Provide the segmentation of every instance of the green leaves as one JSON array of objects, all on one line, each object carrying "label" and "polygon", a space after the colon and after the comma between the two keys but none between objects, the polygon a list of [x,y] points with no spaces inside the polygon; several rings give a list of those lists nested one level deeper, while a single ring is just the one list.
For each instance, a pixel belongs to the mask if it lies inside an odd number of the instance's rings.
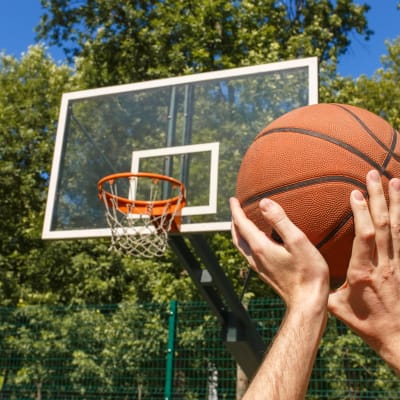
[{"label": "green leaves", "polygon": [[1,304],[16,303],[20,297],[21,267],[29,261],[29,253],[38,243],[43,215],[46,188],[53,148],[51,139],[54,137],[58,111],[58,104],[62,91],[66,89],[70,80],[71,70],[64,66],[56,66],[41,46],[34,46],[19,60],[0,53],[0,159],[1,163],[0,176],[0,236],[0,252],[2,256],[0,263],[1,272],[0,299]]},{"label": "green leaves", "polygon": [[8,371],[1,389],[15,390],[21,395],[25,392],[26,397],[33,390],[39,399],[42,393],[51,392],[57,387],[57,392],[78,392],[82,395],[89,392],[99,395],[103,391],[120,393],[127,389],[131,394],[144,378],[150,383],[155,371],[145,367],[147,362],[158,362],[164,368],[168,325],[166,306],[157,306],[145,304],[137,305],[130,303],[123,303],[118,306],[97,308],[93,307],[72,308],[40,307],[22,307],[8,313],[6,309],[1,309],[2,325],[0,331],[2,356],[0,360],[0,371]]},{"label": "green leaves", "polygon": [[377,359],[376,353],[370,348],[356,335],[347,329],[339,322],[331,318],[320,349],[321,367],[323,364],[324,376],[330,393],[333,398],[345,398],[350,393],[356,393],[383,398],[397,391],[398,382],[392,370],[379,359]]},{"label": "green leaves", "polygon": [[[369,6],[355,4],[349,0],[334,1],[259,1],[253,0],[231,1],[220,0],[195,2],[187,0],[143,1],[90,0],[78,2],[66,0],[42,0],[44,14],[38,29],[38,36],[66,48],[75,61],[74,68],[55,64],[41,46],[34,46],[19,60],[3,54],[0,58],[0,213],[1,257],[0,304],[62,303],[67,304],[98,303],[116,303],[124,300],[165,301],[173,297],[179,299],[197,299],[198,295],[188,275],[171,252],[156,262],[130,258],[108,253],[108,240],[99,240],[43,242],[40,237],[61,94],[70,90],[246,65],[310,55],[319,55],[321,60],[321,101],[340,101],[363,105],[382,114],[395,124],[400,122],[398,111],[399,43],[392,43],[381,70],[371,79],[362,76],[357,82],[334,75],[336,59],[349,47],[349,35],[354,32],[367,39],[370,35],[365,16]],[[231,244],[230,234],[213,236],[210,242],[239,294],[247,266]],[[265,287],[255,275],[250,281],[249,296],[265,295]],[[240,140],[240,130],[233,117],[220,112],[218,117],[237,129],[239,134],[226,149],[235,152],[236,140]],[[216,117],[216,130],[221,125]],[[205,115],[210,114],[204,104]],[[242,136],[254,132],[241,132]]]},{"label": "green leaves", "polygon": [[338,57],[345,52],[350,43],[349,35],[354,32],[368,40],[371,34],[365,16],[369,6],[355,4],[350,0],[333,1],[325,0],[292,1],[222,0],[194,2],[190,0],[175,0],[138,2],[109,0],[95,0],[83,2],[41,0],[46,13],[37,28],[38,37],[64,48],[71,62],[76,56],[78,68],[82,74],[82,84],[94,87],[241,66],[316,55],[322,60],[335,63]]}]

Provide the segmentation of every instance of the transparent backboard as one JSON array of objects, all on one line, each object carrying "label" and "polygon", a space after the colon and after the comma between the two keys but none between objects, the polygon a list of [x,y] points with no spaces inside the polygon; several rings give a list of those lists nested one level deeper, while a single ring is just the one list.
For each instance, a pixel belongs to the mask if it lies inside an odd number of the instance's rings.
[{"label": "transparent backboard", "polygon": [[236,177],[243,155],[259,131],[271,121],[294,108],[318,102],[318,66],[316,57],[220,71],[68,93],[62,97],[43,231],[43,239],[100,237],[111,235],[105,219],[104,206],[97,196],[97,182],[104,176],[120,172],[150,172],[171,176],[185,183],[187,205],[182,212],[181,233],[194,232],[225,231],[230,229],[230,213],[228,200],[235,192]]}]

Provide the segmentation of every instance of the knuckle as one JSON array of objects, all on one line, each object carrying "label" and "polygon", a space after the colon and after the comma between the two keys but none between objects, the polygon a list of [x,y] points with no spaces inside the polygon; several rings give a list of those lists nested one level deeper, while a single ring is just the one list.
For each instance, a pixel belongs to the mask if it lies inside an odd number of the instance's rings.
[{"label": "knuckle", "polygon": [[400,237],[400,223],[392,223],[391,225],[391,229],[392,237],[396,239],[399,239]]},{"label": "knuckle", "polygon": [[285,215],[282,210],[276,207],[275,207],[269,211],[268,217],[271,223],[276,225],[281,223],[285,218]]},{"label": "knuckle", "polygon": [[367,259],[363,260],[357,260],[356,262],[352,261],[348,272],[347,279],[349,284],[353,286],[359,284],[365,284],[370,285],[373,281],[373,277],[375,269],[374,265],[372,265],[371,261]]},{"label": "knuckle", "polygon": [[367,229],[364,229],[359,235],[360,238],[365,241],[368,242],[374,241],[376,236],[376,232],[375,229],[371,228]]},{"label": "knuckle", "polygon": [[367,202],[365,200],[364,202],[358,203],[356,208],[360,210],[361,211],[365,211],[369,212],[369,207]]},{"label": "knuckle", "polygon": [[250,248],[252,253],[256,255],[259,255],[263,253],[264,250],[265,252],[265,241],[258,238],[253,238],[255,239],[251,240],[248,244]]},{"label": "knuckle", "polygon": [[390,222],[389,215],[385,213],[381,213],[375,220],[374,223],[377,228],[383,230],[389,228],[390,224]]},{"label": "knuckle", "polygon": [[254,242],[256,243],[252,243],[251,247],[251,251],[253,255],[257,258],[261,258],[263,255],[265,251],[265,247],[260,244],[262,243]]},{"label": "knuckle", "polygon": [[395,274],[395,269],[388,260],[383,264],[382,269],[382,280],[385,281],[392,279],[394,274]]},{"label": "knuckle", "polygon": [[373,270],[371,266],[360,271],[350,273],[347,278],[349,285],[354,286],[358,285],[359,284],[371,285],[373,282],[372,274]]},{"label": "knuckle", "polygon": [[290,238],[290,244],[293,246],[300,246],[302,245],[308,240],[305,234],[305,233],[300,230],[296,230],[296,232],[293,232],[293,233]]}]

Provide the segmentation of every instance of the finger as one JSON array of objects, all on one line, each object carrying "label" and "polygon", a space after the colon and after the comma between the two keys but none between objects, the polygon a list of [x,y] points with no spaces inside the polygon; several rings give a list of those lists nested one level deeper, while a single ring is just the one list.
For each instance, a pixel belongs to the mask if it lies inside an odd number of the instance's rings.
[{"label": "finger", "polygon": [[378,253],[378,257],[388,258],[390,255],[392,250],[391,243],[391,238],[389,214],[389,210],[387,205],[381,180],[379,173],[374,169],[367,174],[367,188],[369,196],[369,206],[370,212],[375,228],[375,236],[376,248]]},{"label": "finger", "polygon": [[[270,238],[262,231],[246,216],[237,199],[233,198],[230,201],[231,203],[232,221],[235,227],[235,234],[237,238],[242,238],[248,244],[254,258],[254,251],[258,254],[263,254],[263,258],[268,257],[268,254],[274,254],[281,249],[281,246]],[[268,221],[267,217],[263,211],[263,209],[261,209],[264,218]]]},{"label": "finger", "polygon": [[254,264],[253,263],[252,253],[250,247],[246,241],[240,236],[237,230],[236,226],[232,221],[231,231],[233,243],[240,252],[247,260],[250,264]]},{"label": "finger", "polygon": [[353,242],[352,257],[352,261],[351,265],[365,265],[365,263],[370,263],[375,251],[375,232],[373,223],[367,202],[362,194],[359,190],[355,190],[351,193],[350,200],[350,204],[352,209],[354,221],[355,237]]},{"label": "finger", "polygon": [[232,233],[234,242],[236,246],[248,260],[249,262],[253,261],[253,248],[266,248],[272,243],[263,232],[250,220],[246,216],[239,202],[236,198],[230,198],[230,204],[232,216]]},{"label": "finger", "polygon": [[241,209],[239,201],[234,198],[230,198],[230,205],[232,216],[232,224],[231,229],[232,239],[234,244],[238,249],[246,258],[251,257],[251,252],[250,248],[248,244],[242,237],[238,231],[237,223],[234,221],[240,221],[244,218],[244,214],[242,209]]},{"label": "finger", "polygon": [[279,204],[269,199],[264,199],[260,201],[260,209],[263,215],[280,237],[287,248],[294,253],[303,251],[302,245],[309,242],[308,240],[304,240],[305,236],[303,232],[293,223]]},{"label": "finger", "polygon": [[232,198],[228,201],[230,202],[230,206],[232,217],[231,231],[233,242],[234,243],[236,247],[238,247],[239,241],[239,234],[237,231],[236,225],[234,221],[234,219],[238,219],[237,214],[240,213],[240,206],[238,200],[234,198]]},{"label": "finger", "polygon": [[239,234],[237,231],[236,225],[233,222],[232,224],[231,231],[233,242],[236,247],[240,249],[243,249],[246,255],[249,254],[250,254],[250,249],[248,245]]},{"label": "finger", "polygon": [[393,251],[393,258],[399,261],[400,257],[400,179],[394,177],[389,183],[389,198],[390,202],[389,211],[391,231]]},{"label": "finger", "polygon": [[234,238],[238,238],[241,237],[248,242],[251,238],[259,234],[259,230],[252,221],[248,219],[243,210],[237,198],[230,198],[230,205],[232,217],[232,223],[234,227]]}]

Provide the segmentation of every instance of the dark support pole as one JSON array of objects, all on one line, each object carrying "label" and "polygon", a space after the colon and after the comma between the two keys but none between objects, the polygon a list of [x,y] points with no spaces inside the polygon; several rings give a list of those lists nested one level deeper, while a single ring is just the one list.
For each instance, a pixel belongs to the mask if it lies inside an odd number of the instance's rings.
[{"label": "dark support pole", "polygon": [[178,256],[188,272],[189,275],[199,291],[221,323],[223,324],[227,317],[227,312],[218,292],[216,290],[212,285],[212,279],[207,270],[202,268],[200,263],[190,250],[182,236],[174,236],[176,235],[170,237],[170,245]]},{"label": "dark support pole", "polygon": [[[166,143],[166,147],[171,147],[175,145],[176,135],[177,111],[176,102],[177,104],[177,100],[176,85],[171,88],[170,98],[170,102],[168,112],[168,121]],[[173,160],[172,156],[164,157],[164,169],[163,174],[169,176],[173,176]],[[163,199],[171,197],[170,186],[167,182],[163,182],[162,186],[163,194]]]},{"label": "dark support pole", "polygon": [[249,379],[255,374],[262,360],[266,350],[266,345],[257,331],[256,326],[251,320],[246,310],[240,301],[231,283],[220,266],[217,258],[205,239],[202,235],[190,235],[188,238],[193,248],[205,267],[203,268],[182,236],[171,236],[170,241],[171,245],[182,261],[199,291],[203,296],[222,325],[223,339],[228,349],[246,374]]},{"label": "dark support pole", "polygon": [[164,400],[171,400],[173,397],[173,390],[174,368],[174,361],[175,343],[176,331],[177,309],[177,304],[176,299],[170,302],[169,320],[167,357],[166,366],[166,374],[164,394]]}]

